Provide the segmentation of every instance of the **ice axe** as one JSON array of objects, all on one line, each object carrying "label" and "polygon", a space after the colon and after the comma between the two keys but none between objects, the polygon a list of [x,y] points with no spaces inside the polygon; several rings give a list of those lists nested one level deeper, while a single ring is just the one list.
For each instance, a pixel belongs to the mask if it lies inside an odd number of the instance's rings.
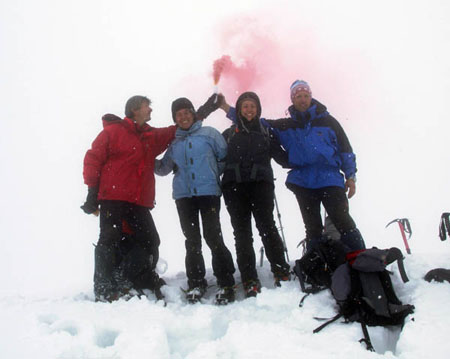
[{"label": "ice axe", "polygon": [[279,210],[279,208],[277,200],[275,193],[274,194],[274,199],[277,215],[278,220],[279,224],[278,230],[279,230],[281,234],[281,238],[283,243],[284,251],[286,255],[287,262],[289,262],[289,257],[286,242],[284,234],[283,226],[281,220],[281,214]]},{"label": "ice axe", "polygon": [[[397,222],[399,226],[400,232],[401,232],[405,247],[408,254],[412,254],[408,244],[408,240],[411,238],[412,232],[410,224],[408,219],[406,218],[402,218],[400,219],[395,219],[390,222],[386,225],[386,228],[393,223]],[[406,234],[404,233],[408,233],[409,235],[408,239],[406,238]]]},{"label": "ice axe", "polygon": [[445,241],[447,239],[447,235],[449,235],[450,237],[450,221],[449,216],[450,218],[450,213],[446,212],[443,212],[441,216],[439,228],[439,236],[441,240],[441,241]]}]

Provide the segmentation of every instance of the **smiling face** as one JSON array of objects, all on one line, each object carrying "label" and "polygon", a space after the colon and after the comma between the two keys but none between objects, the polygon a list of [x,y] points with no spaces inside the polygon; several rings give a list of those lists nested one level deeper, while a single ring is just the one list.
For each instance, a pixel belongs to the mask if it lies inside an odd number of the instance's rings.
[{"label": "smiling face", "polygon": [[296,109],[301,112],[303,112],[307,111],[311,104],[311,100],[312,100],[311,94],[305,91],[298,91],[292,99],[293,104]]},{"label": "smiling face", "polygon": [[247,99],[242,102],[240,110],[240,114],[242,118],[244,118],[249,121],[253,120],[257,115],[257,105],[255,101],[250,99]]},{"label": "smiling face", "polygon": [[190,109],[185,108],[177,111],[175,115],[175,121],[178,126],[183,130],[187,130],[191,127],[194,122],[194,115]]}]

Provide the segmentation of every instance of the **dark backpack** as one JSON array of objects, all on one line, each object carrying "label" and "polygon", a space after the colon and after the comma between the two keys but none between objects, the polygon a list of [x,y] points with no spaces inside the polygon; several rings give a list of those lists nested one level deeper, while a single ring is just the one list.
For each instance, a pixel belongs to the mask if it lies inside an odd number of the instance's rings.
[{"label": "dark backpack", "polygon": [[414,312],[414,306],[402,303],[397,297],[390,277],[391,273],[386,270],[386,266],[397,260],[399,271],[404,282],[408,281],[403,264],[403,253],[397,248],[381,250],[374,247],[358,254],[351,263],[347,262],[340,265],[332,274],[331,290],[339,308],[338,315],[316,329],[315,334],[329,324],[342,317],[348,322],[360,322],[365,337],[361,341],[365,342],[368,350],[374,351],[366,326],[379,326],[398,325],[403,327],[406,316]]},{"label": "dark backpack", "polygon": [[325,289],[330,288],[332,275],[333,273],[341,264],[345,263],[345,250],[340,240],[337,240],[329,238],[324,238],[317,243],[299,259],[295,261],[294,271],[299,280],[301,289],[306,294],[302,299],[299,306],[302,306],[304,300],[308,294],[313,294]]},{"label": "dark backpack", "polygon": [[430,270],[425,276],[424,279],[429,282],[434,281],[442,283],[442,282],[446,281],[450,283],[450,269],[440,268]]}]

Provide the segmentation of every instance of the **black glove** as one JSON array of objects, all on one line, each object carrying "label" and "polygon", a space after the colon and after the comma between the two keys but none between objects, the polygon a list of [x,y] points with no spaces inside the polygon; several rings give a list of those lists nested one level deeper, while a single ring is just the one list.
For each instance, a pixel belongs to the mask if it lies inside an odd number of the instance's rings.
[{"label": "black glove", "polygon": [[202,120],[206,118],[213,112],[219,108],[218,94],[213,94],[213,95],[209,97],[207,101],[201,106],[198,108],[197,113],[197,118],[198,120]]},{"label": "black glove", "polygon": [[89,187],[88,190],[88,194],[85,202],[80,208],[87,214],[91,214],[97,211],[98,209],[99,203],[97,198],[98,194],[98,188],[96,187]]},{"label": "black glove", "polygon": [[219,108],[223,103],[225,100],[225,98],[223,94],[219,93],[217,96],[217,104]]}]

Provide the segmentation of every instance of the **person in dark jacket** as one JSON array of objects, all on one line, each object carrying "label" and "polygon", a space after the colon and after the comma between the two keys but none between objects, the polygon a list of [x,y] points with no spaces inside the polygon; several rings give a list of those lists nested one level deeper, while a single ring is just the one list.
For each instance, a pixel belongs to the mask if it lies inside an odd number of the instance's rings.
[{"label": "person in dark jacket", "polygon": [[204,239],[211,251],[213,272],[217,279],[218,289],[216,296],[216,304],[225,304],[234,301],[235,297],[234,288],[235,281],[233,275],[235,270],[232,257],[223,240],[220,222],[220,199],[221,193],[220,178],[224,165],[223,161],[227,152],[227,145],[220,132],[211,127],[203,126],[202,121],[198,121],[196,112],[190,100],[186,98],[179,98],[172,103],[172,115],[177,126],[176,137],[161,160],[157,160],[155,166],[155,173],[159,175],[167,175],[174,170],[173,185],[173,196],[175,200],[182,230],[185,237],[186,256],[185,261],[188,286],[186,297],[191,304],[199,301],[205,293],[207,285],[204,259],[202,253],[202,244],[199,220],[201,214]]},{"label": "person in dark jacket", "polygon": [[[310,86],[304,81],[297,80],[291,85],[290,92],[293,105],[289,107],[290,118],[275,120],[260,119],[263,126],[270,128],[275,136],[288,154],[289,164],[292,168],[287,176],[286,185],[296,196],[302,215],[306,231],[307,249],[311,248],[322,239],[323,225],[319,206],[323,204],[332,222],[341,234],[341,239],[346,246],[349,253],[365,249],[364,241],[352,218],[349,213],[349,206],[346,192],[349,199],[354,195],[356,188],[356,165],[355,156],[349,141],[343,129],[337,120],[329,114],[325,106],[312,97]],[[237,122],[236,110],[229,107],[223,99],[221,106],[227,113],[227,117]]]},{"label": "person in dark jacket", "polygon": [[[132,288],[158,290],[164,282],[155,271],[159,255],[158,249],[160,241],[150,210],[154,207],[155,183],[153,170],[155,157],[164,151],[174,138],[176,127],[154,128],[147,124],[151,116],[150,100],[143,96],[133,96],[127,102],[125,108],[126,117],[122,119],[110,114],[103,116],[103,131],[98,135],[85,155],[83,175],[88,188],[88,196],[82,208],[88,214],[97,213],[100,205],[100,235],[95,251],[94,293],[97,301],[113,301],[129,293]],[[133,235],[133,246],[127,250],[125,259],[117,252],[126,231],[123,227],[126,223]]]},{"label": "person in dark jacket", "polygon": [[284,257],[284,245],[279,234],[273,217],[274,205],[274,178],[271,163],[272,157],[283,166],[288,166],[287,155],[276,140],[270,130],[263,127],[260,121],[261,105],[258,96],[252,92],[245,92],[239,96],[236,105],[236,123],[226,130],[223,134],[228,143],[228,151],[226,159],[226,166],[222,179],[222,187],[225,203],[230,216],[234,232],[237,260],[245,292],[247,297],[256,296],[260,290],[261,286],[256,269],[256,260],[253,245],[253,239],[251,217],[253,216],[258,230],[277,285],[289,279],[290,268]]}]

